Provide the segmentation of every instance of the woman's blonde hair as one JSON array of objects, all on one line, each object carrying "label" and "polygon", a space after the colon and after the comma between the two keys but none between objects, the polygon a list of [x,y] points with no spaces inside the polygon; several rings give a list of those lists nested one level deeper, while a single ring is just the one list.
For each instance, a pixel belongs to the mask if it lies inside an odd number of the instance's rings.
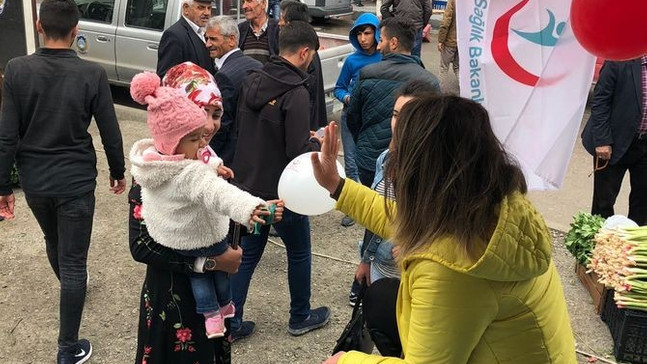
[{"label": "woman's blonde hair", "polygon": [[505,196],[515,191],[525,193],[527,189],[524,177],[516,163],[505,151],[493,132],[487,112],[482,106],[472,101],[454,96],[434,96],[424,95],[405,104],[400,113],[399,120],[395,127],[390,159],[387,168],[387,183],[392,183],[397,201],[397,211],[393,217],[395,224],[395,240],[400,247],[400,258],[404,258],[428,246],[440,237],[451,236],[473,257],[489,239],[497,223],[497,206]]}]

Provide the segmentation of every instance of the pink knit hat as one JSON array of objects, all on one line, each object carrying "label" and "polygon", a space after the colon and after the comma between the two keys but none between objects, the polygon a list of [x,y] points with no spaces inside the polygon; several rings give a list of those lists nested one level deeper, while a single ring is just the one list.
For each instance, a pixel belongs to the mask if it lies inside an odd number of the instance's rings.
[{"label": "pink knit hat", "polygon": [[172,67],[166,73],[162,81],[162,85],[174,88],[183,92],[186,96],[197,104],[202,107],[211,106],[215,106],[222,109],[222,96],[214,78],[208,71],[193,63],[187,61]]},{"label": "pink knit hat", "polygon": [[133,100],[143,105],[148,104],[147,124],[153,138],[155,147],[160,153],[167,155],[174,155],[180,140],[187,135],[205,125],[206,113],[203,109],[190,100],[182,93],[176,89],[167,87],[160,87],[160,78],[154,73],[144,72],[136,75],[131,82],[130,91]]}]

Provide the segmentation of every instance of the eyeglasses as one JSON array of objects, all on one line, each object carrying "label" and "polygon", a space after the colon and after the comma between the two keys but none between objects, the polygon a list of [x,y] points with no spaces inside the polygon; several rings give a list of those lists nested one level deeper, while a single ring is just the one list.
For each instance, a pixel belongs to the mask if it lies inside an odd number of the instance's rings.
[{"label": "eyeglasses", "polygon": [[[600,171],[604,169],[608,166],[609,162],[609,160],[607,159],[602,159],[597,156],[595,158],[595,163],[594,170],[588,174],[588,177],[590,177],[596,172]],[[602,165],[600,165],[600,160],[604,161]]]}]

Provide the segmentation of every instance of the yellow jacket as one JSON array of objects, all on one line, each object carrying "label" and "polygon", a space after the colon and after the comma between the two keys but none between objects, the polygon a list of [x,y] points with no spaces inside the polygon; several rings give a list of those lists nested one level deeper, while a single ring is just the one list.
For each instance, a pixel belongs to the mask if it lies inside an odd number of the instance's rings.
[{"label": "yellow jacket", "polygon": [[[439,239],[426,250],[404,259],[396,311],[399,332],[405,359],[375,356],[357,352],[348,352],[340,358],[339,364],[362,363],[479,364],[509,363],[520,364],[576,364],[575,347],[565,300],[558,273],[551,259],[551,237],[542,217],[521,193],[515,193],[502,200],[496,229],[480,258],[476,261],[467,257],[451,237]],[[376,234],[388,238],[392,235],[384,208],[384,198],[374,191],[347,179],[336,207]]]}]

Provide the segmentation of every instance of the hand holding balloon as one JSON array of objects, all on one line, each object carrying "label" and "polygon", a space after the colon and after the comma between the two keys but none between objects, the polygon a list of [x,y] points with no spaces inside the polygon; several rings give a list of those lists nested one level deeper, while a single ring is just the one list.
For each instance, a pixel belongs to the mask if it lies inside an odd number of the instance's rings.
[{"label": "hand holding balloon", "polygon": [[338,172],[337,165],[337,156],[339,149],[339,141],[337,137],[337,129],[338,127],[336,122],[332,122],[325,128],[323,141],[319,155],[313,154],[311,158],[314,175],[317,182],[331,194],[334,192],[338,185],[341,178]]},{"label": "hand holding balloon", "polygon": [[330,196],[339,183],[341,176],[345,177],[342,165],[336,160],[339,142],[336,138],[336,125],[332,124],[326,128],[321,153],[313,152],[303,154],[297,157],[288,164],[280,177],[278,185],[278,195],[285,203],[286,208],[299,214],[312,216],[326,213],[334,208],[335,202]]}]

